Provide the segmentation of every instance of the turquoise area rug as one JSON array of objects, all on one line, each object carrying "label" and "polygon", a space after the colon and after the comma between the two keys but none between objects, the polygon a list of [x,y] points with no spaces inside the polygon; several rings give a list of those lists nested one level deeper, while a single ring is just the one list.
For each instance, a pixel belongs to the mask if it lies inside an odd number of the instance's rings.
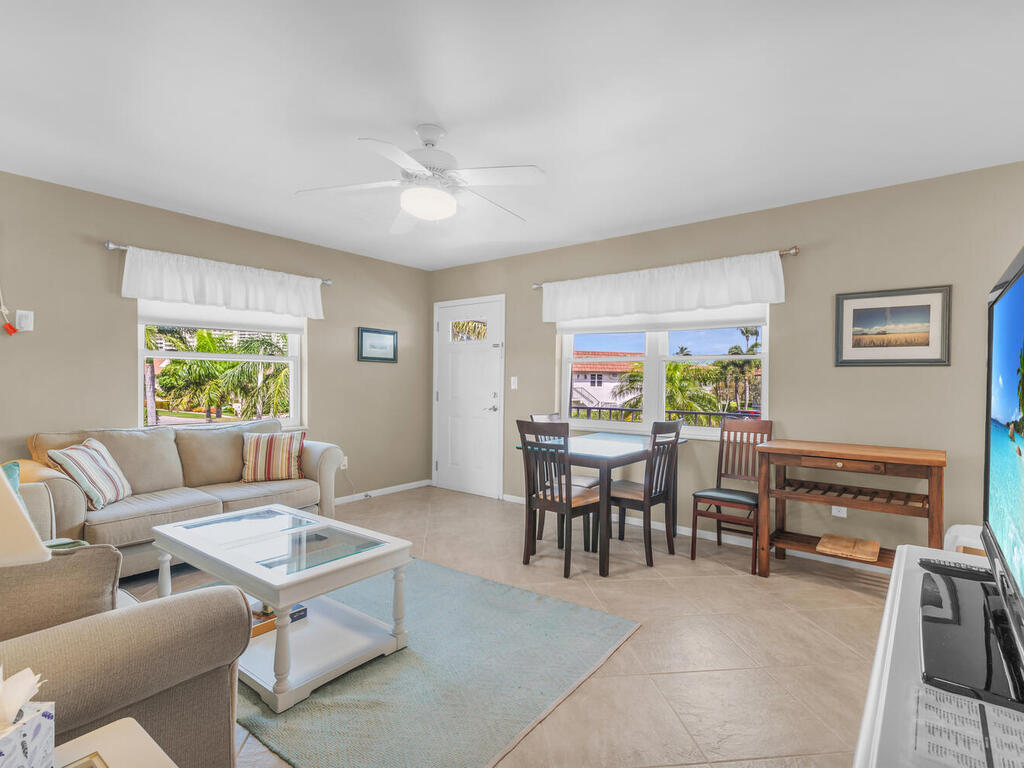
[{"label": "turquoise area rug", "polygon": [[[496,763],[533,726],[603,662],[638,627],[637,623],[591,609],[481,578],[416,559],[406,568],[405,597],[409,646],[389,656],[377,658],[314,691],[310,698],[276,716],[247,685],[239,684],[238,722],[274,752],[297,768],[482,768]],[[331,597],[389,624],[393,584],[390,572],[331,593]]]}]

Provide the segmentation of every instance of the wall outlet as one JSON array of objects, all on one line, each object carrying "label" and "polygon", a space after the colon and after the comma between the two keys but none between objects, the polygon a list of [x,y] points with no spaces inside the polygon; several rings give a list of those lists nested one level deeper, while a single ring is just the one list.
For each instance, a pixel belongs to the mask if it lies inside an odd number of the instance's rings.
[{"label": "wall outlet", "polygon": [[839,506],[833,505],[831,508],[833,517],[846,518],[847,516],[847,507],[843,506]]},{"label": "wall outlet", "polygon": [[341,470],[348,470],[348,455],[343,455],[342,461],[338,469]]},{"label": "wall outlet", "polygon": [[19,332],[23,332],[32,331],[34,327],[34,312],[26,310],[16,310],[15,315],[15,326]]},{"label": "wall outlet", "polygon": [[518,389],[518,376],[510,376],[510,389],[514,391]]}]

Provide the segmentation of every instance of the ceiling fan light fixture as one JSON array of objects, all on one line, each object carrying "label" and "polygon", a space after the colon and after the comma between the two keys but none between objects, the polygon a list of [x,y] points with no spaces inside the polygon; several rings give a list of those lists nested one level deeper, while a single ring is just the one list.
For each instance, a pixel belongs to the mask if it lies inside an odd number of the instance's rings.
[{"label": "ceiling fan light fixture", "polygon": [[422,186],[414,186],[403,190],[400,197],[400,206],[404,211],[417,218],[428,221],[437,221],[449,218],[457,212],[457,205],[455,197],[448,191],[436,187]]}]

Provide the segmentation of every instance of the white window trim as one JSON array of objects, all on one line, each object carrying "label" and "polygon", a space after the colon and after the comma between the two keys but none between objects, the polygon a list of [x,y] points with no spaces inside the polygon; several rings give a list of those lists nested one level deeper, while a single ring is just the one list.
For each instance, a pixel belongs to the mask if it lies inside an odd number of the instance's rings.
[{"label": "white window trim", "polygon": [[[645,331],[645,354],[640,360],[644,365],[644,407],[641,422],[621,422],[571,418],[570,395],[572,380],[571,368],[574,350],[574,334],[562,334],[561,339],[561,416],[573,430],[631,433],[649,433],[654,422],[664,419],[665,405],[665,390],[664,383],[668,362],[700,362],[722,360],[736,360],[739,356],[721,355],[704,355],[680,356],[669,354],[668,345],[669,331]],[[743,356],[743,359],[759,360],[761,365],[761,419],[769,420],[769,323],[767,318],[761,326],[761,350],[757,355]],[[688,439],[719,440],[721,427],[697,427],[683,424],[680,434]],[[622,357],[587,357],[586,362],[622,362]],[[599,329],[596,333],[607,332]]]},{"label": "white window trim", "polygon": [[[295,354],[284,356],[208,353],[167,350],[150,350],[145,347],[145,322],[137,325],[138,332],[137,393],[137,423],[139,427],[147,426],[144,422],[145,397],[144,368],[146,359],[157,357],[164,359],[197,359],[223,361],[285,363],[289,364],[289,398],[290,404],[288,418],[277,417],[284,428],[294,428],[303,424],[302,379],[302,364],[303,334],[295,333],[286,333],[289,351],[295,350]],[[197,425],[208,423],[197,419]]]}]

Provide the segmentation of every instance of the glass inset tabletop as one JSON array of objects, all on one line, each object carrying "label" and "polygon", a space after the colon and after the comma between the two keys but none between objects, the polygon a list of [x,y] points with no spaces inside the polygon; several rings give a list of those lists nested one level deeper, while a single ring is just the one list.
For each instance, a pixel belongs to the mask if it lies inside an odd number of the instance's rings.
[{"label": "glass inset tabletop", "polygon": [[272,534],[314,525],[314,521],[302,516],[268,507],[257,508],[181,524],[180,528],[190,531],[209,543],[221,545],[258,536]]},{"label": "glass inset tabletop", "polygon": [[278,575],[287,575],[303,571],[322,564],[335,561],[382,546],[385,542],[356,533],[322,525],[318,525],[264,535],[224,548],[227,553],[241,556]]}]

